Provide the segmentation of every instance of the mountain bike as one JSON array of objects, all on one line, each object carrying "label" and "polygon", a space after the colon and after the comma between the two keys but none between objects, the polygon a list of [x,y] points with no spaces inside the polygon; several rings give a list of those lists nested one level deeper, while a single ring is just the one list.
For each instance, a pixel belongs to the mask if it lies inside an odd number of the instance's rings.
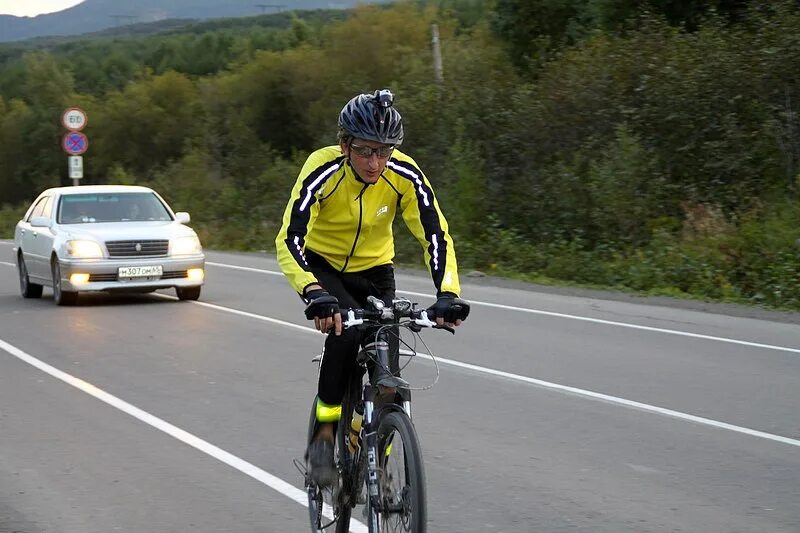
[{"label": "mountain bike", "polygon": [[[407,344],[399,335],[400,328],[405,328],[425,345],[418,333],[425,327],[434,327],[454,332],[453,328],[438,325],[428,316],[428,311],[405,299],[394,299],[390,306],[375,297],[368,297],[368,309],[349,309],[342,326],[365,328],[368,332],[367,341],[357,357],[356,371],[351,374],[342,405],[341,416],[335,431],[334,460],[338,475],[335,483],[329,487],[318,487],[304,470],[312,532],[349,532],[352,511],[357,504],[365,504],[364,513],[370,533],[401,531],[419,533],[426,531],[427,516],[425,471],[419,442],[411,417],[411,386],[399,376],[399,368],[392,369],[390,349],[399,349],[399,343],[409,349],[399,351],[405,356],[416,357],[416,345]],[[308,437],[309,443],[316,429],[315,400],[310,415]],[[321,355],[313,359],[321,364]],[[391,343],[393,336],[400,341]]]}]

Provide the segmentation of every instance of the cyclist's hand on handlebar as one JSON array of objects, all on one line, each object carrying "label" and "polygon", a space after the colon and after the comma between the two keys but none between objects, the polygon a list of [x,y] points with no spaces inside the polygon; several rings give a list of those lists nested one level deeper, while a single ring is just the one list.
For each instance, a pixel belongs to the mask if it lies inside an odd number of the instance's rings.
[{"label": "cyclist's hand on handlebar", "polygon": [[429,308],[429,313],[439,326],[445,325],[454,326],[460,325],[462,321],[466,319],[470,311],[470,306],[468,302],[457,297],[454,293],[444,292],[438,296],[436,303]]},{"label": "cyclist's hand on handlebar", "polygon": [[322,288],[307,290],[304,299],[307,304],[305,311],[306,318],[310,320],[314,320],[316,329],[326,334],[332,327],[336,335],[341,335],[342,329],[342,321],[340,312],[338,299],[330,294]]}]

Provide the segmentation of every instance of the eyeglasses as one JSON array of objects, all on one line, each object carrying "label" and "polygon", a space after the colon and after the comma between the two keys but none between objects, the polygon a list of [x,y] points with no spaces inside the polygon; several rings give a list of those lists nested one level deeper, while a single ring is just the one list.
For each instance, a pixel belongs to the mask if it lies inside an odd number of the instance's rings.
[{"label": "eyeglasses", "polygon": [[353,152],[360,157],[365,158],[369,158],[374,154],[383,159],[388,158],[392,153],[394,149],[394,146],[383,145],[375,148],[363,145],[351,144],[350,147]]}]

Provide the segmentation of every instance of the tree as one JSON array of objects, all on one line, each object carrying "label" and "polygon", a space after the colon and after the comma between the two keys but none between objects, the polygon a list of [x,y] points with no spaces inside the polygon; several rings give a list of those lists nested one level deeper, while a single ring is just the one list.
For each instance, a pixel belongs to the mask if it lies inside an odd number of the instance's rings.
[{"label": "tree", "polygon": [[131,83],[123,91],[111,93],[103,104],[95,111],[91,126],[94,163],[98,176],[116,165],[131,169],[137,174],[146,175],[154,169],[181,155],[186,147],[198,134],[198,129],[201,122],[201,108],[197,96],[197,88],[189,78],[176,72],[167,73]]}]

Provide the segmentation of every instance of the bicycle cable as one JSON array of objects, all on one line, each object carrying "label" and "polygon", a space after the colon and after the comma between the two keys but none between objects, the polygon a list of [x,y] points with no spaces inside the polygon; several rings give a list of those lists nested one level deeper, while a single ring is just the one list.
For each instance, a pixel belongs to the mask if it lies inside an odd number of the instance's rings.
[{"label": "bicycle cable", "polygon": [[[413,387],[409,386],[407,390],[416,391],[423,391],[431,389],[437,384],[440,377],[440,368],[437,360],[425,341],[419,333],[410,329],[409,325],[405,324],[390,324],[386,325],[381,325],[376,331],[375,335],[376,345],[377,345],[379,334],[383,331],[388,329],[387,333],[396,337],[399,343],[406,347],[412,353],[406,354],[399,353],[398,358],[402,355],[409,357],[407,362],[398,368],[398,373],[402,372],[411,362],[412,358],[418,356],[416,345],[417,341],[421,342],[434,365],[436,373],[435,377],[431,383],[425,386],[419,387]],[[401,327],[410,331],[414,339],[414,346],[412,347],[399,333],[392,330],[395,327]],[[380,367],[387,373],[392,374],[391,370],[384,365],[367,350],[367,357],[376,365]]]}]

